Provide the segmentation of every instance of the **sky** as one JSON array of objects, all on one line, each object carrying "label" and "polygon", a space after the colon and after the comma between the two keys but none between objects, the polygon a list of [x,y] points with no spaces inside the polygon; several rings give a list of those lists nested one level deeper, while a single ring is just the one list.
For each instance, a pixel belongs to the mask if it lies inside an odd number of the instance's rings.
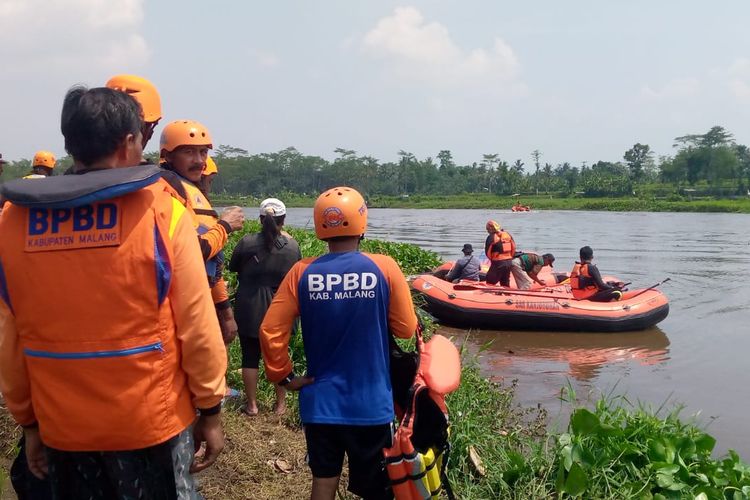
[{"label": "sky", "polygon": [[[76,82],[98,87],[116,73],[135,73],[153,81],[161,93],[164,115],[161,125],[176,119],[197,119],[209,128],[216,144],[227,144],[260,154],[293,146],[303,153],[333,159],[339,146],[386,161],[395,160],[400,149],[424,158],[449,148],[459,164],[482,160],[482,154],[497,154],[510,163],[519,158],[530,166],[532,150],[541,150],[543,163],[618,161],[635,142],[649,144],[658,155],[673,154],[673,138],[690,133],[703,133],[716,124],[726,127],[740,143],[750,144],[750,2],[746,0],[706,1],[601,0],[516,2],[481,0],[286,0],[282,1],[104,0],[0,0],[0,151],[6,159],[30,158],[40,148],[64,155],[64,143],[59,131],[59,115],[65,91]],[[156,136],[146,150],[159,148]]]}]

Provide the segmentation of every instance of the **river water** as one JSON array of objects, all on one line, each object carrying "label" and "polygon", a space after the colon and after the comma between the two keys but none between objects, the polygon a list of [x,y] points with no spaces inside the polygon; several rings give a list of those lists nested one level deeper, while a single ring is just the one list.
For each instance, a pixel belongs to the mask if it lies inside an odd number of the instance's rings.
[{"label": "river water", "polygon": [[[517,400],[523,406],[536,406],[539,402],[550,411],[552,425],[565,426],[566,413],[559,400],[561,387],[572,385],[581,401],[603,394],[626,395],[630,401],[671,408],[684,403],[684,418],[699,412],[699,421],[718,439],[717,454],[735,448],[746,460],[750,459],[750,427],[747,416],[750,411],[750,327],[750,215],[564,211],[536,211],[523,214],[500,210],[438,210],[370,209],[369,214],[369,237],[417,244],[448,259],[458,258],[463,243],[470,243],[482,253],[485,221],[495,219],[513,235],[519,249],[556,255],[556,270],[569,272],[581,246],[589,245],[595,250],[595,262],[603,273],[634,282],[630,289],[650,286],[667,277],[672,279],[660,289],[670,298],[670,315],[656,327],[646,331],[613,334],[498,331],[469,331],[443,327],[443,333],[467,340],[474,350],[489,343],[480,360],[486,375],[504,381],[518,380]],[[312,228],[312,209],[290,209],[286,221],[291,226]],[[248,216],[256,217],[257,212],[248,208]]]}]

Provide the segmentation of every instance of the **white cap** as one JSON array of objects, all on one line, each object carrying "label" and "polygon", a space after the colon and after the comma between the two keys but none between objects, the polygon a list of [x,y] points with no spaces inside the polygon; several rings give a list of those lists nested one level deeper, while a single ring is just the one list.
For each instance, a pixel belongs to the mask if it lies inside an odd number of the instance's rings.
[{"label": "white cap", "polygon": [[286,208],[283,202],[278,199],[274,198],[269,198],[262,201],[260,205],[260,215],[282,216],[286,214]]}]

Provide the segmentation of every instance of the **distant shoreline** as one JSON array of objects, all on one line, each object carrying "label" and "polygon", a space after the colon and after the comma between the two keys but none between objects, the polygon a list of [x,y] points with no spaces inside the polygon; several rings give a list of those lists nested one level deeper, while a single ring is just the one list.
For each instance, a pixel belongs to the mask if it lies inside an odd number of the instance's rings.
[{"label": "distant shoreline", "polygon": [[[676,200],[636,198],[613,198],[609,197],[595,198],[574,197],[566,198],[558,198],[546,196],[528,196],[520,198],[521,204],[531,206],[531,210],[578,210],[601,211],[626,211],[641,212],[750,213],[750,197],[734,199],[682,199]],[[368,199],[368,207],[373,208],[451,209],[511,209],[515,202],[514,198],[506,196],[483,195],[452,195],[448,196],[428,195],[415,195],[408,197],[382,196],[373,196]],[[261,199],[251,196],[241,197],[214,195],[211,200],[214,205],[223,206],[229,205],[256,206]],[[315,197],[290,194],[280,196],[288,207],[313,207]]]}]

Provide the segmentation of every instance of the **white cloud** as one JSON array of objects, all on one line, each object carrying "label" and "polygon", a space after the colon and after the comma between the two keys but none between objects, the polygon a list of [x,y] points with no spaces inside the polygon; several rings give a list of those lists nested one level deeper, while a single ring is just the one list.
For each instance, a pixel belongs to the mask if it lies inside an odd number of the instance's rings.
[{"label": "white cloud", "polygon": [[640,93],[641,97],[651,100],[673,100],[682,99],[695,96],[700,90],[700,83],[698,79],[690,77],[691,78],[680,78],[674,79],[657,88],[647,85],[643,86]]},{"label": "white cloud", "polygon": [[363,47],[368,54],[385,60],[398,77],[406,77],[435,84],[452,85],[479,82],[484,86],[501,85],[506,90],[522,91],[525,87],[518,80],[520,65],[512,48],[501,38],[495,38],[493,46],[489,49],[477,48],[466,51],[459,47],[451,37],[447,27],[437,22],[427,22],[419,10],[414,7],[397,7],[391,15],[381,19],[363,38]]},{"label": "white cloud", "polygon": [[5,73],[29,76],[52,72],[78,70],[82,68],[120,71],[125,67],[140,66],[148,60],[150,51],[141,31],[144,0],[0,0],[0,59]]},{"label": "white cloud", "polygon": [[256,62],[259,66],[268,68],[275,67],[279,65],[281,61],[277,55],[271,52],[254,48],[249,49],[249,54],[254,58]]}]

